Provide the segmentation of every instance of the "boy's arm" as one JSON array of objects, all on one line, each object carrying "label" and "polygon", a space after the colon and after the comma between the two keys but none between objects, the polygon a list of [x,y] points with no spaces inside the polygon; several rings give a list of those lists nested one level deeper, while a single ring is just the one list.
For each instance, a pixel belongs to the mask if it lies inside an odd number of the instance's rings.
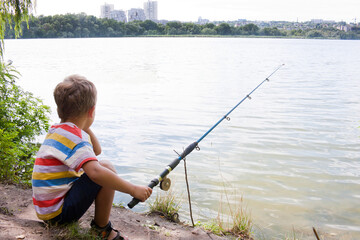
[{"label": "boy's arm", "polygon": [[91,139],[91,140],[93,147],[94,152],[96,156],[101,154],[101,146],[97,138],[90,128],[86,129],[83,130],[87,133],[88,133]]},{"label": "boy's arm", "polygon": [[152,189],[146,186],[135,185],[121,178],[116,174],[112,171],[107,168],[102,166],[98,161],[90,161],[85,163],[82,167],[90,179],[99,185],[105,187],[122,192],[129,194],[133,197],[138,199],[144,201],[151,195]]}]

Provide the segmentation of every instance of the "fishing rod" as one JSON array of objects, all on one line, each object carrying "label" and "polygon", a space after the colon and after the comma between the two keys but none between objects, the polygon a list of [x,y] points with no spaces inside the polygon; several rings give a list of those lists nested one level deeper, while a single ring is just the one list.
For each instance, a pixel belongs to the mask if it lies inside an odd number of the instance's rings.
[{"label": "fishing rod", "polygon": [[[269,81],[269,78],[278,71],[281,67],[286,64],[282,64],[274,70],[270,75],[257,86],[248,94],[237,104],[227,113],[214,125],[203,135],[196,141],[192,143],[175,159],[168,165],[158,177],[153,179],[148,185],[148,187],[153,188],[160,183],[160,188],[165,191],[166,191],[170,188],[171,182],[167,177],[170,172],[175,169],[182,159],[183,159],[195,149],[200,150],[198,144],[214,129],[225,119],[230,120],[229,115],[243,102],[247,99],[251,99],[250,95],[260,87],[264,82]],[[141,200],[134,198],[127,204],[130,209],[137,205]]]}]

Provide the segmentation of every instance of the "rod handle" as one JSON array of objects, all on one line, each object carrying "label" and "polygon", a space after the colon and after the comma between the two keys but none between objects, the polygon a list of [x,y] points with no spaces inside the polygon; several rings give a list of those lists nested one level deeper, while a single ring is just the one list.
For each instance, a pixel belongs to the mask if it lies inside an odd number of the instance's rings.
[{"label": "rod handle", "polygon": [[[136,198],[133,198],[128,204],[127,206],[131,209],[135,206],[140,202],[140,200]],[[148,184],[148,188],[149,186],[152,190],[159,182],[160,181],[156,178],[155,178]]]},{"label": "rod handle", "polygon": [[127,206],[131,209],[135,206],[141,201],[135,198],[133,198],[128,204]]}]

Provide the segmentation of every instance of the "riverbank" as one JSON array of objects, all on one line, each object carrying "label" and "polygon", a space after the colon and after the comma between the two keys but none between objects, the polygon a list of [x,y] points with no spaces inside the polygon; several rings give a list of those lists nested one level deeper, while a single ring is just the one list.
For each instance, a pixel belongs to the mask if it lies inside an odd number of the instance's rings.
[{"label": "riverbank", "polygon": [[[29,240],[70,239],[64,236],[64,229],[57,227],[50,227],[46,225],[36,217],[32,202],[32,190],[22,188],[17,186],[0,183],[0,190],[1,194],[0,203],[0,239],[24,239]],[[112,207],[111,218],[113,226],[131,239],[147,240],[145,239],[165,239],[169,240],[182,239],[231,239],[231,237],[220,237],[204,230],[198,227],[193,228],[183,223],[177,223],[171,222],[156,214],[146,214],[136,213],[130,210],[124,208]],[[80,219],[79,224],[82,231],[87,231],[90,227],[90,222],[93,217],[94,206],[91,206],[90,210]]]},{"label": "riverbank", "polygon": [[[65,14],[67,15],[41,16],[30,16],[28,23],[28,27],[23,27],[21,38],[66,38],[111,37],[142,36],[228,36],[251,36],[274,37],[295,37],[312,38],[335,39],[360,39],[360,27],[356,24],[347,24],[343,22],[325,23],[321,23],[307,22],[303,23],[279,22],[243,22],[217,22],[202,24],[187,22],[173,21],[161,22],[154,22],[149,20],[141,21],[133,21],[125,23],[121,21],[117,21],[113,19],[101,18],[84,14]],[[5,38],[15,38],[14,28],[7,27],[5,34]]]},{"label": "riverbank", "polygon": [[[59,37],[25,38],[21,37],[17,38],[18,39],[70,39],[99,38],[232,38],[255,39],[302,39],[307,40],[311,39],[320,40],[360,40],[360,36],[359,38],[350,38],[328,37],[315,37],[297,36],[279,35],[281,36],[272,35],[274,36],[258,35],[194,35],[190,34],[176,35],[154,35],[148,34],[150,35],[136,35],[138,36],[130,35],[125,35],[117,37],[77,37],[67,38]],[[16,40],[16,39],[7,37],[5,40]]]}]

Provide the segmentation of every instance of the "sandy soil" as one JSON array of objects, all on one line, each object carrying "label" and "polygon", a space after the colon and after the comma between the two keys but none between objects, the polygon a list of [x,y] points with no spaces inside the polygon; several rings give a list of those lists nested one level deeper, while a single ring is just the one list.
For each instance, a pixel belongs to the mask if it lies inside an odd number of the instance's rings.
[{"label": "sandy soil", "polygon": [[[45,225],[42,221],[37,219],[32,203],[32,189],[23,189],[13,185],[8,185],[0,183],[0,191],[1,195],[0,202],[0,239],[22,239],[31,240],[29,239],[44,240],[53,239],[57,236],[54,230]],[[194,239],[198,240],[207,239],[228,239],[224,237],[220,237],[205,231],[200,228],[193,228],[182,223],[173,223],[156,214],[149,215],[136,213],[124,208],[112,208],[111,219],[114,228],[117,229],[132,240],[163,239],[169,240],[178,239]],[[93,217],[94,208],[93,205],[80,220],[80,225],[84,228],[89,228],[90,221]]]}]

